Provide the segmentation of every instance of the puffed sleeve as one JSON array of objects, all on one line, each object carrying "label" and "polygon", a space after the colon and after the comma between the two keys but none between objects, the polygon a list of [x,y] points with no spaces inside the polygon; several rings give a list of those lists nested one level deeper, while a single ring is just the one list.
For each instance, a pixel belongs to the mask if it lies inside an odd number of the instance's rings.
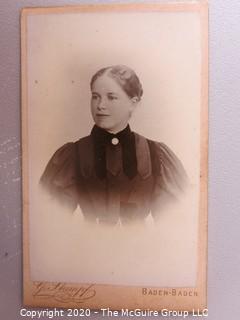
[{"label": "puffed sleeve", "polygon": [[184,193],[188,185],[188,180],[187,175],[183,166],[181,162],[173,152],[165,144],[156,142],[152,142],[151,150],[152,148],[154,155],[155,170],[154,177],[155,175],[155,184],[154,191],[152,195],[152,214],[155,219],[161,211],[161,209],[165,207],[175,203],[180,200]]},{"label": "puffed sleeve", "polygon": [[50,196],[60,204],[67,207],[73,212],[77,208],[76,189],[76,148],[74,143],[67,143],[57,150],[52,157],[48,163],[40,179],[40,185]]}]

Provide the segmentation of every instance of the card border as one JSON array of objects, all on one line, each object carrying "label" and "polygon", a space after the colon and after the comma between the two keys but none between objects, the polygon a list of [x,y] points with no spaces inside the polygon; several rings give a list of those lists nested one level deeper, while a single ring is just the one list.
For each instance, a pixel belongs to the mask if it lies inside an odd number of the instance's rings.
[{"label": "card border", "polygon": [[[158,310],[164,308],[175,310],[186,310],[190,312],[194,309],[203,310],[207,308],[207,224],[208,164],[208,2],[204,0],[197,2],[177,2],[153,4],[95,4],[72,6],[23,8],[21,15],[21,72],[22,136],[22,179],[23,201],[23,300],[25,305],[36,307],[44,307],[85,308],[98,309],[104,307],[119,311],[123,308],[135,309],[136,308]],[[83,12],[150,12],[199,12],[201,21],[201,49],[202,53],[201,76],[201,128],[200,188],[198,242],[198,256],[197,283],[196,287],[167,288],[150,288],[135,286],[123,286],[92,284],[36,282],[31,281],[30,274],[29,241],[29,201],[28,192],[29,188],[28,173],[28,132],[27,69],[27,16],[37,14],[57,14]],[[74,299],[65,302],[58,297],[61,290],[77,293],[79,303]],[[94,299],[86,298],[94,294]]]}]

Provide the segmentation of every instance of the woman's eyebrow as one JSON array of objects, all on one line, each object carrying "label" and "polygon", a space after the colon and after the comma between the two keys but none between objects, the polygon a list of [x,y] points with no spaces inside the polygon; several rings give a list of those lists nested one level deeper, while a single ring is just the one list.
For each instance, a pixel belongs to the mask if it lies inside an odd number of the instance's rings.
[{"label": "woman's eyebrow", "polygon": [[94,92],[93,90],[92,95],[96,95],[100,96],[100,94],[96,92]]},{"label": "woman's eyebrow", "polygon": [[108,92],[108,94],[115,95],[117,95],[117,93],[113,92]]}]

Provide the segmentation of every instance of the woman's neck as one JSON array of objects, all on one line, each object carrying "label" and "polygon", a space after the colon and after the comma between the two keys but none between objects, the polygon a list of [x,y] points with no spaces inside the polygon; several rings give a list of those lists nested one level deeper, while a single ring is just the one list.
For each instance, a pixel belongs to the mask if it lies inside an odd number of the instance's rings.
[{"label": "woman's neck", "polygon": [[128,125],[128,123],[123,126],[116,128],[118,129],[112,130],[104,130],[112,134],[116,134],[124,130],[124,128],[125,130]]}]

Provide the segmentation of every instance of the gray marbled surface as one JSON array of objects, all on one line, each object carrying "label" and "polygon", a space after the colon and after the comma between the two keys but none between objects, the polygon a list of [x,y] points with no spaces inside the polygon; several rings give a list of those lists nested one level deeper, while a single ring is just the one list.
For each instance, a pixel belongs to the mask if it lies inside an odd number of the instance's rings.
[{"label": "gray marbled surface", "polygon": [[[239,251],[240,235],[240,112],[240,2],[236,0],[210,0],[210,107],[209,111],[210,121],[209,178],[209,259],[208,282],[208,300],[209,314],[208,319],[215,320],[227,319],[236,320],[240,318],[240,255]],[[87,3],[95,3],[100,1],[34,0],[0,0],[0,7],[0,318],[5,320],[24,319],[19,313],[22,306],[22,277],[21,198],[20,97],[20,8],[30,6],[48,6]],[[66,319],[69,317],[59,317],[56,319]],[[46,316],[40,319],[48,319]],[[193,316],[187,319],[195,319]]]}]

